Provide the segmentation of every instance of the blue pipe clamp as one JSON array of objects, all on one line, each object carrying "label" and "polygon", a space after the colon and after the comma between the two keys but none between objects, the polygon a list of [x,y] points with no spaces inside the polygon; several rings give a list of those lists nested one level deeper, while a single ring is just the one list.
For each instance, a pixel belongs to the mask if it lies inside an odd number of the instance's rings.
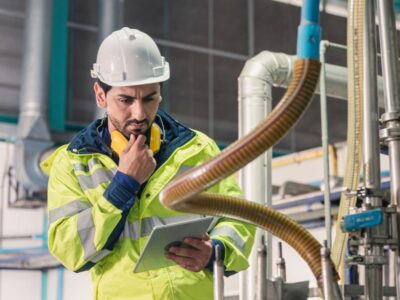
[{"label": "blue pipe clamp", "polygon": [[382,210],[378,208],[378,209],[369,210],[354,214],[348,215],[343,218],[343,223],[342,228],[344,232],[350,232],[359,230],[364,228],[368,228],[377,226],[381,224],[383,220],[383,214]]}]

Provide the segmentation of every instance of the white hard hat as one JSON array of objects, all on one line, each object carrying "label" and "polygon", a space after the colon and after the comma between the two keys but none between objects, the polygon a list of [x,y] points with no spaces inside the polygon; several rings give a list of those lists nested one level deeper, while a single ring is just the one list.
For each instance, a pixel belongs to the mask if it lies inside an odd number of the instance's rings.
[{"label": "white hard hat", "polygon": [[168,80],[170,75],[169,65],[161,54],[156,44],[152,38],[145,33],[135,29],[125,27],[111,34],[101,43],[97,56],[97,60],[91,71],[91,76],[111,86],[129,86],[147,84],[160,82]]}]

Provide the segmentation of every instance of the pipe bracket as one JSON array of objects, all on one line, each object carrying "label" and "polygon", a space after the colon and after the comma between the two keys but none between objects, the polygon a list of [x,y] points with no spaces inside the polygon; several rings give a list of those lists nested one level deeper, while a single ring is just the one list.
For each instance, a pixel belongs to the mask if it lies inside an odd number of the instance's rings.
[{"label": "pipe bracket", "polygon": [[350,256],[346,258],[346,264],[349,265],[384,265],[388,263],[388,261],[386,257],[382,256],[369,256],[353,255],[355,256]]}]

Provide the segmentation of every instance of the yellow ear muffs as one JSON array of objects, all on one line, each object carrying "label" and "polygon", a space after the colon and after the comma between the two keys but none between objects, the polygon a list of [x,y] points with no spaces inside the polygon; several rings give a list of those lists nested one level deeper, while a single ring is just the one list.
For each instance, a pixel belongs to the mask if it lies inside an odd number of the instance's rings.
[{"label": "yellow ear muffs", "polygon": [[158,151],[159,152],[161,145],[161,130],[159,126],[157,124],[153,123],[151,127],[149,146],[149,147],[155,155]]},{"label": "yellow ear muffs", "polygon": [[[153,154],[155,154],[160,151],[161,143],[161,130],[159,126],[154,123],[153,123],[150,130],[150,134],[149,141],[146,142],[149,144],[149,148],[152,150]],[[128,142],[128,141],[122,133],[116,130],[111,132],[111,147],[114,152],[119,156],[126,146]]]},{"label": "yellow ear muffs", "polygon": [[122,133],[116,130],[111,132],[111,147],[114,152],[119,156],[126,146],[128,142],[128,141]]}]

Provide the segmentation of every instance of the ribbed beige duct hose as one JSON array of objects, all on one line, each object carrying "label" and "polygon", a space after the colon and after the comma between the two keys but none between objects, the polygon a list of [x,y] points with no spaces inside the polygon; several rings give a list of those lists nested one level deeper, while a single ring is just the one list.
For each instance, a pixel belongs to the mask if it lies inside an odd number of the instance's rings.
[{"label": "ribbed beige duct hose", "polygon": [[223,152],[202,165],[189,171],[169,184],[160,194],[160,201],[168,208],[184,212],[239,218],[267,230],[292,246],[307,262],[316,278],[320,287],[322,287],[320,245],[318,241],[307,231],[301,226],[286,216],[265,206],[238,198],[202,192],[224,178],[232,174],[263,153],[281,139],[299,119],[310,103],[318,81],[320,66],[319,60],[305,59],[295,61],[293,79],[281,101],[267,117],[254,129],[250,133],[234,143]]},{"label": "ribbed beige duct hose", "polygon": [[343,186],[346,190],[341,196],[338,216],[336,226],[336,231],[335,238],[332,249],[332,259],[343,283],[344,277],[344,259],[346,250],[348,234],[341,231],[340,220],[349,213],[350,207],[354,207],[357,199],[356,195],[350,195],[347,191],[356,191],[359,183],[360,170],[362,162],[362,111],[363,85],[362,81],[363,75],[363,33],[364,29],[363,20],[363,16],[365,12],[364,1],[360,0],[350,0],[348,4],[348,15],[347,34],[348,48],[347,52],[348,72],[348,113],[347,136],[347,158]]}]

